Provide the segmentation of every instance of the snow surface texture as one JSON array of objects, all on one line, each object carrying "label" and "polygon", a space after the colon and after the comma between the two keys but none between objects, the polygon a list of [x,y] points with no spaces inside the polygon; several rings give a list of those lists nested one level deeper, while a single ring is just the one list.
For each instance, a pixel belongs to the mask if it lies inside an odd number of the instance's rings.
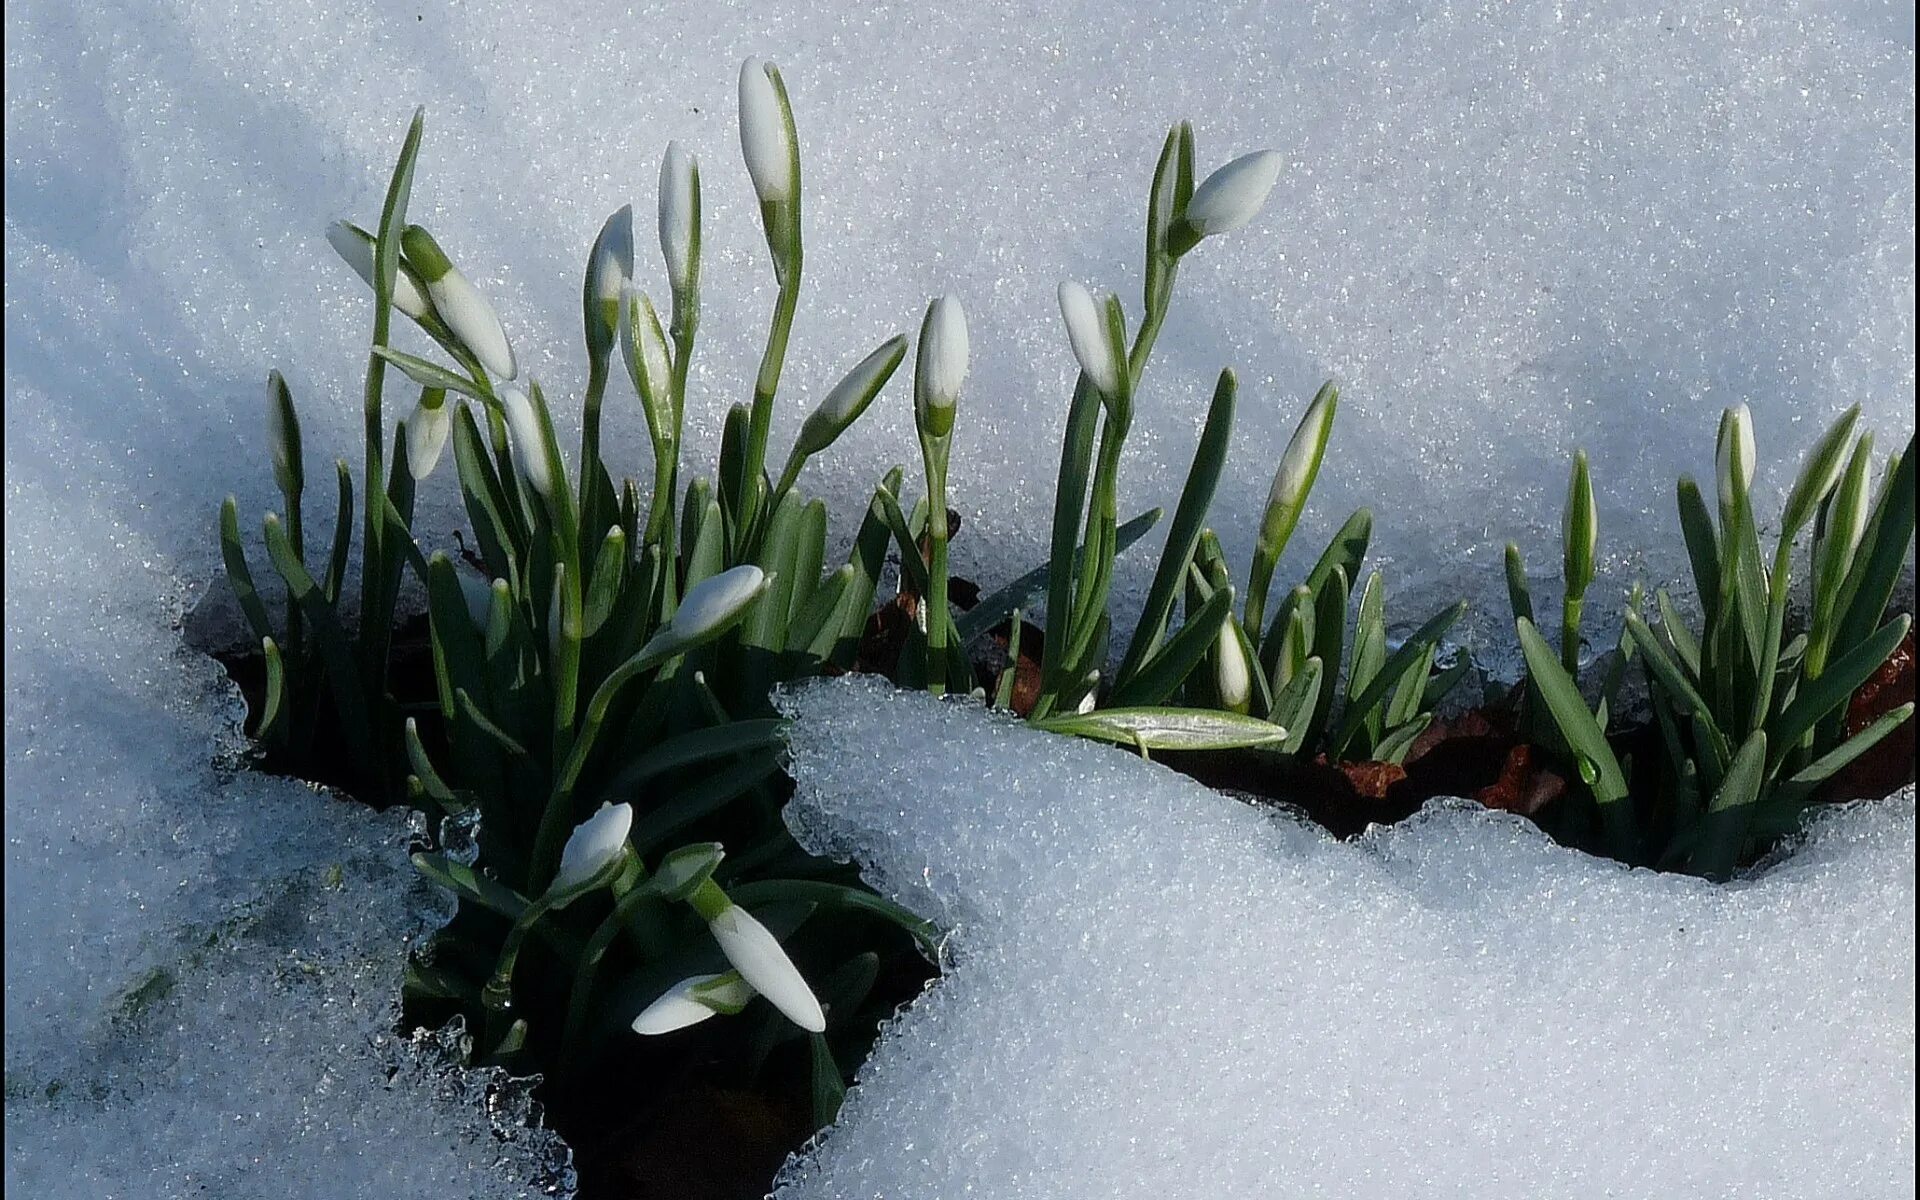
[{"label": "snow surface texture", "polygon": [[1785,859],[1728,887],[1626,868],[1557,847],[1524,820],[1453,801],[1345,844],[1302,822],[1225,797],[1123,751],[1038,733],[973,707],[851,679],[809,685],[786,697],[798,794],[788,820],[816,850],[857,857],[882,891],[949,929],[950,968],[886,1033],[821,1147],[788,1168],[779,1200],[922,1196],[1125,1200],[1174,1196],[1467,1197],[1888,1197],[1909,1195],[1914,1167],[1915,809],[1912,794],[1832,813]]},{"label": "snow surface texture", "polygon": [[492,1198],[564,1194],[572,1185],[566,1150],[551,1133],[529,1131],[526,1088],[457,1067],[457,1034],[395,1037],[406,948],[452,910],[406,863],[407,823],[286,781],[239,771],[241,703],[212,661],[182,649],[170,618],[180,605],[167,551],[145,534],[137,495],[120,493],[112,463],[56,467],[76,447],[62,418],[36,432],[19,416],[47,399],[25,382],[8,381],[5,871],[6,1185],[8,1196],[133,1200],[219,1196],[238,1200]]},{"label": "snow surface texture", "polygon": [[[167,462],[189,448],[237,468],[260,443],[260,380],[275,365],[293,382],[316,464],[357,451],[365,291],[323,244],[329,219],[373,220],[409,111],[424,102],[429,121],[413,211],[497,303],[525,367],[546,381],[570,447],[582,374],[580,272],[605,214],[634,202],[643,287],[666,290],[652,232],[657,163],[669,138],[683,139],[704,167],[705,311],[688,412],[690,455],[709,468],[727,403],[748,396],[775,290],[735,132],[737,65],[752,52],[782,64],[802,135],[808,275],[775,423],[775,462],[807,409],[846,368],[949,290],[965,301],[975,359],[955,435],[951,495],[966,521],[954,562],[991,586],[1041,558],[1072,363],[1053,297],[1062,277],[1119,291],[1136,321],[1147,180],[1168,123],[1194,119],[1202,171],[1266,145],[1289,160],[1265,214],[1191,254],[1138,409],[1124,480],[1129,512],[1176,499],[1217,370],[1241,372],[1242,409],[1214,521],[1241,571],[1277,452],[1323,376],[1347,384],[1326,470],[1281,574],[1296,578],[1353,507],[1379,504],[1378,548],[1405,623],[1470,589],[1477,633],[1507,644],[1499,548],[1517,538],[1540,574],[1551,570],[1569,452],[1587,447],[1601,496],[1603,572],[1592,606],[1605,611],[1643,569],[1656,583],[1686,576],[1671,495],[1679,471],[1709,472],[1715,420],[1725,404],[1752,401],[1764,461],[1758,502],[1771,512],[1800,452],[1844,405],[1859,401],[1885,453],[1914,429],[1914,13],[1904,0],[1728,6],[1718,1],[1554,3],[1061,4],[1000,0],[937,7],[895,2],[578,4],[562,19],[527,4],[92,3],[22,0],[8,6],[7,270],[33,287],[9,303],[8,346],[89,444],[137,479],[154,470],[194,523],[217,490],[265,500],[266,471],[223,470],[211,485]],[[917,464],[905,374],[802,482],[835,495],[843,534],[887,464]],[[609,406],[615,465],[647,480],[642,419],[622,383]],[[428,537],[455,524],[450,481],[426,488]],[[1149,545],[1118,580],[1125,606],[1150,570]]]},{"label": "snow surface texture", "polygon": [[[1556,5],[1057,3],[632,4],[553,15],[526,4],[113,3],[22,0],[6,5],[5,321],[8,1179],[90,1195],[286,1192],[328,1170],[334,1196],[390,1170],[447,1183],[494,1151],[479,1117],[421,1096],[453,1082],[368,1091],[392,1047],[373,1046],[417,912],[359,901],[398,861],[399,828],[281,783],[229,777],[238,713],[210,666],[178,651],[177,616],[218,572],[212,529],[219,495],[236,490],[250,531],[270,505],[261,381],[278,365],[300,399],[312,480],[357,448],[367,295],[322,240],[331,218],[373,219],[408,112],[424,101],[430,118],[414,210],[493,298],[571,433],[580,371],[579,270],[606,213],[635,202],[648,287],[662,291],[647,218],[663,145],[681,137],[704,161],[707,306],[688,417],[695,466],[709,465],[726,401],[747,395],[773,290],[734,130],[735,68],[751,52],[784,65],[805,153],[808,278],[777,415],[775,455],[838,373],[948,290],[967,304],[975,361],[956,434],[952,492],[966,519],[955,564],[991,585],[1040,557],[1071,363],[1052,298],[1061,277],[1118,289],[1136,313],[1145,184],[1167,122],[1195,119],[1203,169],[1262,145],[1290,159],[1266,215],[1192,255],[1141,401],[1124,484],[1136,507],[1172,502],[1218,367],[1241,370],[1243,409],[1215,521],[1241,564],[1276,451],[1322,375],[1347,381],[1328,471],[1283,572],[1296,573],[1350,507],[1385,499],[1378,543],[1399,597],[1472,589],[1483,628],[1502,624],[1497,544],[1516,536],[1547,566],[1566,456],[1577,436],[1595,456],[1609,572],[1594,602],[1642,565],[1658,579],[1683,573],[1668,491],[1676,470],[1706,468],[1717,409],[1750,398],[1767,458],[1762,497],[1785,486],[1779,464],[1846,402],[1861,401],[1885,449],[1905,438],[1914,372],[1912,8],[1900,2],[1770,6],[1765,14],[1689,0],[1654,18],[1636,1],[1573,14]],[[915,461],[904,377],[804,481],[859,506],[885,463]],[[617,465],[646,478],[640,415],[616,395],[608,437]],[[422,490],[422,540],[442,547],[459,518],[446,471]],[[1119,577],[1123,608],[1148,566],[1140,553]],[[403,1195],[406,1181],[386,1177],[361,1193]]]}]

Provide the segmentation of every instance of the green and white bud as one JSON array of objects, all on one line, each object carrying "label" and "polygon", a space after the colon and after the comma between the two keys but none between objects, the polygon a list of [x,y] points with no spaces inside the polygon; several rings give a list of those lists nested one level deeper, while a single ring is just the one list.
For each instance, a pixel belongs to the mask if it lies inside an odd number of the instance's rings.
[{"label": "green and white bud", "polygon": [[1829,428],[1807,454],[1784,508],[1782,522],[1783,535],[1789,537],[1812,520],[1818,509],[1838,483],[1847,466],[1848,452],[1860,413],[1856,404],[1846,410]]},{"label": "green and white bud", "polygon": [[1275,559],[1298,521],[1322,463],[1338,402],[1338,389],[1330,382],[1322,386],[1303,417],[1283,455],[1272,482],[1256,545],[1269,549]]},{"label": "green and white bud", "polygon": [[943,439],[951,432],[960,391],[969,367],[968,331],[964,312],[958,300],[950,296],[941,296],[930,304],[922,324],[916,364],[915,399],[917,424],[924,435]]},{"label": "green and white bud", "polygon": [[1750,409],[1745,403],[1724,411],[1718,433],[1716,451],[1716,474],[1719,502],[1724,513],[1731,511],[1739,499],[1750,491],[1755,474],[1756,446]]},{"label": "green and white bud", "polygon": [[1869,489],[1873,441],[1871,433],[1864,433],[1858,439],[1827,511],[1827,522],[1814,548],[1816,624],[1824,624],[1822,618],[1829,616],[1864,536],[1870,517]]},{"label": "green and white bud", "polygon": [[[1236,713],[1245,714],[1250,711],[1252,691],[1252,667],[1234,623],[1233,617],[1229,614],[1220,632],[1214,656],[1216,693],[1223,708]],[[1232,601],[1227,603],[1231,610]]]},{"label": "green and white bud", "polygon": [[447,402],[445,389],[424,388],[416,406],[405,422],[409,470],[416,481],[424,480],[431,474],[441,457],[452,427],[452,408]]},{"label": "green and white bud", "polygon": [[276,484],[284,496],[298,497],[304,488],[304,470],[301,432],[290,390],[280,372],[272,370],[268,382],[268,423],[270,451]]},{"label": "green and white bud", "polygon": [[1566,594],[1575,597],[1584,595],[1594,579],[1598,532],[1596,507],[1587,457],[1584,451],[1575,452],[1563,517],[1563,575]]},{"label": "green and white bud", "polygon": [[561,862],[547,894],[556,898],[554,907],[561,907],[574,896],[602,881],[608,881],[623,862],[634,815],[631,804],[605,804],[572,832],[563,848]]},{"label": "green and white bud", "polygon": [[500,379],[511,380],[517,377],[517,362],[499,317],[484,295],[459,271],[427,231],[416,225],[409,225],[402,235],[402,249],[419,273],[435,311],[457,339],[477,358],[486,370]]},{"label": "green and white bud", "polygon": [[803,422],[796,440],[795,455],[802,458],[815,454],[832,444],[873,402],[904,358],[908,343],[906,336],[896,334],[868,355],[842,378]]},{"label": "green and white bud", "polygon": [[1058,287],[1058,300],[1072,350],[1082,370],[1102,397],[1120,396],[1122,375],[1127,368],[1116,356],[1109,330],[1105,307],[1087,288],[1075,281],[1064,281]]},{"label": "green and white bud", "polygon": [[825,1014],[816,996],[773,934],[747,911],[731,903],[708,919],[708,927],[725,956],[752,989],[765,997],[782,1013],[801,1028],[817,1034],[826,1030]]},{"label": "green and white bud", "polygon": [[623,356],[656,446],[675,434],[672,358],[665,332],[649,297],[629,284],[621,311],[624,324],[620,337]]},{"label": "green and white bud", "polygon": [[1260,211],[1276,182],[1283,165],[1281,155],[1271,150],[1254,152],[1236,159],[1213,172],[1196,189],[1168,236],[1170,251],[1177,256],[1185,253],[1203,238],[1237,229],[1249,223]]},{"label": "green and white bud", "polygon": [[688,590],[667,626],[658,632],[643,650],[647,655],[677,653],[712,640],[743,619],[753,604],[767,589],[773,578],[756,565],[742,564],[705,579]]},{"label": "green and white bud", "polygon": [[743,61],[739,81],[739,126],[743,156],[757,196],[763,205],[784,205],[792,199],[795,183],[791,169],[794,153],[787,116],[768,66],[755,56]]},{"label": "green and white bud", "polygon": [[530,400],[522,390],[510,384],[502,384],[497,391],[509,432],[514,461],[524,482],[542,498],[551,497],[553,481],[541,424]]},{"label": "green and white bud", "polygon": [[609,352],[617,335],[624,291],[630,286],[634,269],[631,205],[622,207],[607,219],[592,248],[583,291],[585,334],[590,354],[596,362]]},{"label": "green and white bud", "polygon": [[686,292],[696,284],[697,259],[700,217],[699,169],[697,159],[676,140],[668,144],[661,166],[658,201],[658,234],[668,276],[676,295]]},{"label": "green and white bud", "polygon": [[[349,222],[336,220],[327,230],[328,241],[340,256],[369,287],[374,287],[377,241],[374,235]],[[416,321],[425,321],[432,317],[433,309],[424,285],[410,264],[401,259],[397,268],[391,300],[395,308]]]},{"label": "green and white bud", "polygon": [[756,994],[737,970],[724,973],[694,975],[676,984],[654,1001],[633,1020],[631,1029],[644,1036],[658,1036],[697,1024],[715,1015],[738,1015]]}]

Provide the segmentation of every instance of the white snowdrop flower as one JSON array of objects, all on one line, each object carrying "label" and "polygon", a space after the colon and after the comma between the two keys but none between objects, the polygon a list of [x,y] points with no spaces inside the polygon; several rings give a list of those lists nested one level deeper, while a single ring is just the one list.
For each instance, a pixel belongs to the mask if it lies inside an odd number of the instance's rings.
[{"label": "white snowdrop flower", "polygon": [[1724,410],[1717,441],[1716,468],[1719,500],[1723,508],[1731,508],[1735,502],[1735,479],[1739,481],[1738,491],[1743,494],[1751,489],[1755,473],[1756,447],[1750,408],[1745,403]]},{"label": "white snowdrop flower", "polygon": [[599,303],[618,304],[624,290],[633,277],[634,261],[631,205],[624,205],[608,218],[594,244],[590,257],[587,287],[590,296]]},{"label": "white snowdrop flower", "polygon": [[1216,691],[1223,706],[1237,713],[1244,713],[1249,710],[1251,697],[1251,668],[1240,639],[1236,634],[1230,617],[1220,633],[1216,654],[1215,673]]},{"label": "white snowdrop flower", "polygon": [[605,804],[571,833],[563,849],[560,866],[549,888],[550,895],[577,890],[590,883],[614,866],[624,855],[634,816],[630,803]]},{"label": "white snowdrop flower", "polygon": [[[340,256],[369,287],[374,287],[376,244],[375,236],[347,221],[335,221],[327,229],[328,241]],[[417,322],[427,319],[434,312],[426,290],[404,259],[396,272],[392,300],[394,307]]]},{"label": "white snowdrop flower", "polygon": [[754,990],[761,994],[793,1022],[809,1032],[825,1032],[825,1014],[813,992],[773,934],[753,916],[737,905],[730,905],[709,921],[709,929],[727,958]]},{"label": "white snowdrop flower", "polygon": [[724,973],[695,975],[681,981],[670,988],[639,1014],[632,1023],[633,1032],[646,1036],[656,1036],[694,1025],[715,1015],[735,1015],[756,995],[752,988],[736,970]]},{"label": "white snowdrop flower", "polygon": [[466,346],[489,372],[500,379],[511,380],[517,376],[517,365],[511,345],[496,312],[482,293],[456,268],[427,231],[418,226],[409,226],[402,236],[402,245],[409,259],[419,271],[435,311],[460,342]]},{"label": "white snowdrop flower", "polygon": [[755,56],[742,63],[739,81],[739,124],[743,155],[756,193],[763,204],[784,204],[792,197],[791,147],[786,119],[780,99],[766,65]]},{"label": "white snowdrop flower", "polygon": [[872,352],[845,375],[803,422],[796,441],[803,454],[813,454],[829,445],[860,416],[877,396],[904,356],[908,342],[904,336],[896,335]]},{"label": "white snowdrop flower", "polygon": [[658,230],[661,248],[671,283],[676,291],[684,291],[692,282],[698,209],[698,161],[677,141],[670,141],[661,165],[658,202]]},{"label": "white snowdrop flower", "polygon": [[666,630],[661,635],[681,644],[698,643],[738,619],[766,588],[770,578],[759,566],[743,563],[700,582],[690,589],[682,600]]},{"label": "white snowdrop flower", "polygon": [[960,390],[967,374],[969,356],[968,333],[964,310],[953,296],[942,296],[932,302],[923,322],[917,360],[916,381],[916,418],[921,428],[935,437],[945,437],[951,430]]},{"label": "white snowdrop flower", "polygon": [[416,481],[424,480],[431,474],[441,457],[452,427],[452,408],[446,401],[446,393],[439,389],[424,389],[421,398],[405,421],[409,470]]},{"label": "white snowdrop flower", "polygon": [[1271,150],[1254,152],[1236,159],[1213,172],[1195,190],[1183,214],[1184,221],[1201,238],[1243,227],[1257,215],[1275,184],[1283,164],[1282,156]]},{"label": "white snowdrop flower", "polygon": [[522,477],[533,490],[543,498],[551,495],[553,481],[540,423],[530,400],[520,388],[510,385],[502,385],[497,392],[508,425],[513,456]]}]

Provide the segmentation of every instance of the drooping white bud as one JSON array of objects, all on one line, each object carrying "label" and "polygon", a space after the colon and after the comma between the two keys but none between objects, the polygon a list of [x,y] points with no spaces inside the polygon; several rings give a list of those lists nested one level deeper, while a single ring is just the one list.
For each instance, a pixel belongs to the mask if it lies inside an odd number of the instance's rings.
[{"label": "drooping white bud", "polygon": [[771,577],[755,564],[742,564],[705,579],[688,590],[668,625],[655,639],[663,648],[673,645],[693,646],[708,640],[741,618],[766,589]]},{"label": "drooping white bud", "polygon": [[1716,473],[1720,503],[1724,511],[1733,508],[1737,497],[1750,491],[1754,478],[1757,453],[1750,408],[1744,403],[1725,410],[1721,421],[1716,450]]},{"label": "drooping white bud", "polygon": [[1271,150],[1254,152],[1236,159],[1213,172],[1196,188],[1183,214],[1183,220],[1198,237],[1205,237],[1243,227],[1257,215],[1275,184],[1283,165],[1281,155]]},{"label": "drooping white bud", "polygon": [[916,418],[921,429],[935,437],[945,437],[951,430],[961,387],[967,374],[969,362],[968,331],[964,312],[958,300],[951,296],[941,296],[931,303],[923,322],[916,366]]},{"label": "drooping white bud", "polygon": [[562,895],[580,890],[605,875],[623,859],[634,816],[631,804],[605,804],[571,833],[562,851],[561,863],[549,889],[549,895]]},{"label": "drooping white bud", "polygon": [[658,202],[658,230],[661,248],[671,283],[676,292],[685,291],[693,282],[699,215],[698,160],[676,140],[668,145],[661,167]]},{"label": "drooping white bud", "polygon": [[[375,236],[348,221],[335,221],[327,229],[328,241],[340,256],[369,287],[373,287],[377,244]],[[416,321],[426,320],[432,313],[432,306],[423,284],[403,259],[396,272],[392,297],[393,306]]]},{"label": "drooping white bud", "polygon": [[590,297],[602,303],[617,305],[625,288],[632,280],[634,265],[631,205],[624,205],[608,218],[594,244],[590,258],[587,286]]},{"label": "drooping white bud", "polygon": [[743,155],[756,193],[763,204],[783,204],[792,197],[792,150],[785,113],[767,65],[754,56],[742,63],[739,81],[739,125]]},{"label": "drooping white bud", "polygon": [[517,387],[509,384],[501,386],[497,391],[508,427],[514,460],[522,478],[542,498],[551,496],[553,480],[540,421],[528,396]]},{"label": "drooping white bud", "polygon": [[423,389],[422,396],[405,422],[409,469],[415,481],[424,480],[431,474],[441,457],[452,427],[452,407],[447,403],[445,391],[440,389]]},{"label": "drooping white bud", "polygon": [[1119,394],[1121,367],[1116,363],[1103,306],[1084,286],[1074,281],[1064,281],[1058,287],[1058,300],[1072,350],[1082,370],[1102,396],[1112,397]]},{"label": "drooping white bud", "polygon": [[517,362],[501,321],[486,297],[456,268],[427,231],[416,225],[408,227],[402,236],[402,245],[409,259],[419,271],[435,310],[457,339],[471,351],[485,369],[503,381],[517,377]]},{"label": "drooping white bud", "polygon": [[738,905],[729,905],[707,923],[722,952],[746,981],[800,1028],[816,1033],[825,1032],[825,1014],[813,992],[771,931]]},{"label": "drooping white bud", "polygon": [[736,1015],[756,994],[737,970],[720,974],[705,974],[692,976],[671,987],[638,1015],[631,1024],[634,1032],[646,1036],[656,1036],[694,1025],[715,1015]]}]

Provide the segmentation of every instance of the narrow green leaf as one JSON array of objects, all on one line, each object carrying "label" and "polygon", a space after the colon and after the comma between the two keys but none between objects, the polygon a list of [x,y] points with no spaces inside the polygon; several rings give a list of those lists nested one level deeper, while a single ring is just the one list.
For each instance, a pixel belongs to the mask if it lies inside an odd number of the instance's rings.
[{"label": "narrow green leaf", "polygon": [[1387,695],[1388,689],[1421,656],[1430,652],[1438,642],[1467,611],[1467,601],[1461,601],[1434,615],[1397,649],[1357,698],[1349,702],[1342,715],[1341,721],[1329,743],[1329,753],[1336,756],[1344,752],[1348,744]]},{"label": "narrow green leaf", "polygon": [[1551,715],[1575,755],[1586,764],[1593,777],[1590,786],[1599,805],[1613,853],[1624,861],[1630,860],[1633,843],[1632,817],[1626,777],[1606,738],[1555,651],[1546,642],[1530,620],[1519,619],[1516,628],[1528,669]]},{"label": "narrow green leaf", "polygon": [[270,618],[256,588],[239,536],[237,500],[229,495],[223,502],[220,513],[220,540],[224,564],[233,592],[256,638],[269,640],[273,634]]},{"label": "narrow green leaf", "polygon": [[1755,731],[1742,743],[1709,804],[1699,843],[1689,862],[1693,871],[1708,878],[1723,879],[1730,877],[1738,863],[1766,775],[1767,737],[1764,731]]},{"label": "narrow green leaf", "polygon": [[1906,635],[1912,619],[1903,614],[1833,661],[1817,679],[1804,680],[1797,695],[1774,720],[1769,731],[1775,757],[1769,762],[1769,771],[1777,769],[1785,754],[1826,715],[1844,705],[1858,688],[1879,669]]},{"label": "narrow green leaf", "polygon": [[1036,727],[1050,732],[1110,742],[1129,747],[1141,746],[1150,750],[1206,750],[1269,746],[1285,741],[1287,731],[1265,720],[1233,713],[1189,708],[1154,707],[1146,708],[1107,708],[1084,714],[1065,713],[1033,721]]},{"label": "narrow green leaf", "polygon": [[1115,687],[1109,697],[1109,703],[1117,707],[1157,706],[1168,698],[1206,656],[1218,638],[1232,606],[1235,591],[1230,587],[1213,592],[1201,609],[1186,621],[1179,631],[1151,656],[1132,679]]},{"label": "narrow green leaf", "polygon": [[[956,634],[963,644],[970,643],[1005,619],[1016,609],[1024,609],[1048,582],[1052,566],[1050,561],[1034,568],[984,598],[954,621]],[[1118,527],[1116,538],[1116,553],[1123,553],[1154,527],[1163,514],[1162,509],[1156,508],[1142,513]],[[1083,547],[1076,549],[1072,568],[1077,571],[1084,551]]]}]

